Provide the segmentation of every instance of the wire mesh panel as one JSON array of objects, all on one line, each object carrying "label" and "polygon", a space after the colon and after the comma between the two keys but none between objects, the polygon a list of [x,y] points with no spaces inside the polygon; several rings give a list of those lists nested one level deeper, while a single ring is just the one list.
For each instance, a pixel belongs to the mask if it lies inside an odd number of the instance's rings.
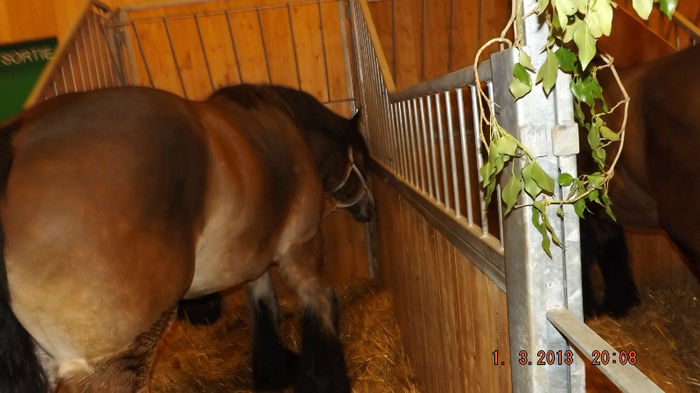
[{"label": "wire mesh panel", "polygon": [[258,6],[237,6],[223,2],[211,2],[210,6],[201,2],[173,7],[128,8],[119,13],[109,27],[120,39],[120,54],[126,67],[127,84],[160,88],[191,99],[203,99],[220,87],[241,83],[272,83],[300,89],[310,93],[339,113],[349,115],[354,111],[351,79],[348,26],[342,0],[316,0]]},{"label": "wire mesh panel", "polygon": [[35,103],[61,94],[92,90],[123,85],[120,68],[113,55],[107,33],[103,27],[108,17],[109,8],[98,2],[91,2],[84,11],[83,16],[72,28],[68,37],[60,46],[54,59],[43,73],[39,82],[24,106],[29,106]]}]

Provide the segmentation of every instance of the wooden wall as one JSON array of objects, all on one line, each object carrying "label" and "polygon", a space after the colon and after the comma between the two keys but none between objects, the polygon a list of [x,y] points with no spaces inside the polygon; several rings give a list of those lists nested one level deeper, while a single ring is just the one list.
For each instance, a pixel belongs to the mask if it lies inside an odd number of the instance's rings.
[{"label": "wooden wall", "polygon": [[[506,295],[438,232],[388,183],[374,175],[371,180],[377,204],[378,250],[383,280],[392,292],[395,310],[403,336],[404,344],[414,367],[420,390],[425,393],[438,392],[507,392],[512,390],[510,377]],[[493,353],[497,349],[499,353],[499,359],[505,361],[506,366],[494,366]]]}]

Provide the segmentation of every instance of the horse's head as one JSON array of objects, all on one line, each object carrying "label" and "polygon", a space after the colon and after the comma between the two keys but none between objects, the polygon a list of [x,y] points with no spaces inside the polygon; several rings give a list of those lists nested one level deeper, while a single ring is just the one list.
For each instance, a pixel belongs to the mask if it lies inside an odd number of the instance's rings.
[{"label": "horse's head", "polygon": [[365,174],[366,165],[369,155],[367,147],[359,130],[359,113],[351,119],[347,119],[334,113],[311,95],[302,91],[277,85],[257,85],[243,84],[224,88],[214,93],[213,98],[224,98],[250,109],[261,106],[275,107],[290,117],[302,134],[311,152],[323,184],[324,192],[337,200],[336,207],[346,207],[358,221],[368,221],[372,218],[374,209],[374,199],[368,187]]},{"label": "horse's head", "polygon": [[321,167],[321,173],[324,184],[324,190],[337,201],[336,207],[343,207],[348,209],[357,221],[366,222],[372,219],[374,211],[374,198],[368,186],[366,176],[366,163],[369,157],[368,150],[363,138],[359,132],[359,111],[352,119],[344,121],[343,129],[340,134],[347,138],[341,138],[340,143],[335,143],[325,162]]}]

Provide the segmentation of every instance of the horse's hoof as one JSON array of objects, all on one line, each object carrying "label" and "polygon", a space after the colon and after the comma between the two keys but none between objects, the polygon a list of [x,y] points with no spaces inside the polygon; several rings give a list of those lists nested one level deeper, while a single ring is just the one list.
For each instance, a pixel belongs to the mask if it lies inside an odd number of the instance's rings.
[{"label": "horse's hoof", "polygon": [[254,358],[253,371],[253,384],[255,392],[279,391],[291,386],[299,379],[299,356],[294,352],[280,345],[269,352],[266,357],[262,358],[258,357]]}]

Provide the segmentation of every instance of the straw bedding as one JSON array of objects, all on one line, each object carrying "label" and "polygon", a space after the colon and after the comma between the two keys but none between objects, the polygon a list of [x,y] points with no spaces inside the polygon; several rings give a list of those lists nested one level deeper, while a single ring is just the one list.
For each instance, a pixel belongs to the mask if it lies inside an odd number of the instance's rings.
[{"label": "straw bedding", "polygon": [[[637,351],[637,367],[667,392],[700,392],[700,307],[697,288],[681,288],[646,289],[641,291],[642,303],[625,318],[617,320],[604,316],[589,320],[587,324],[618,350]],[[211,326],[194,326],[178,320],[165,336],[157,354],[151,380],[151,390],[158,393],[199,392],[213,393],[226,392],[249,392],[251,387],[250,352],[250,336],[247,313],[241,291],[225,296],[223,318]],[[393,313],[391,297],[388,291],[369,281],[358,281],[340,294],[341,310],[341,335],[354,392],[418,392],[412,370],[400,341],[400,332]],[[281,332],[287,345],[298,351],[300,345],[296,305],[290,300],[283,299]],[[587,364],[587,392],[619,392],[603,375]]]},{"label": "straw bedding", "polygon": [[[150,383],[151,391],[160,393],[199,392],[213,393],[226,392],[249,392],[251,384],[251,371],[250,367],[251,345],[250,331],[242,291],[224,297],[224,317],[211,326],[193,326],[183,321],[177,321],[164,337],[157,353]],[[373,282],[364,280],[352,284],[339,295],[341,308],[340,335],[344,346],[348,371],[353,384],[353,392],[417,392],[412,370],[400,341],[400,332],[394,316],[391,298],[387,290],[381,289]],[[295,303],[283,298],[280,302],[282,311],[281,330],[285,343],[297,352],[301,344]]]}]

